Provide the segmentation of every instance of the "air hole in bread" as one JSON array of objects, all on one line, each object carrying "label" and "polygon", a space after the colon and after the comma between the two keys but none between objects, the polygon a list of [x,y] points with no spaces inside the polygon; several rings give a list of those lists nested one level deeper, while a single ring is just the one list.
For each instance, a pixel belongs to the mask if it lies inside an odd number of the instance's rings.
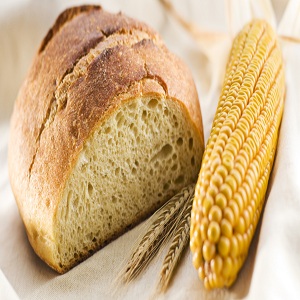
[{"label": "air hole in bread", "polygon": [[166,159],[172,152],[173,148],[170,144],[167,144],[163,146],[160,150],[160,151],[155,154],[151,160],[151,161],[162,160]]},{"label": "air hole in bread", "polygon": [[93,188],[94,189],[92,184],[90,183],[88,183],[88,193],[89,197],[92,197],[93,192]]},{"label": "air hole in bread", "polygon": [[147,119],[147,111],[144,110],[142,114],[142,120],[145,122]]},{"label": "air hole in bread", "polygon": [[174,164],[171,168],[172,171],[176,171],[178,169],[178,165],[176,164]]},{"label": "air hole in bread", "polygon": [[134,123],[131,123],[129,126],[130,131],[131,130],[134,130],[134,126],[135,128]]},{"label": "air hole in bread", "polygon": [[118,176],[119,176],[120,172],[120,168],[118,166],[115,170],[115,175]]},{"label": "air hole in bread", "polygon": [[36,240],[38,238],[38,234],[37,230],[33,227],[31,227],[31,234],[33,239]]},{"label": "air hole in bread", "polygon": [[111,166],[113,167],[115,164],[115,162],[113,160],[109,159],[108,161]]},{"label": "air hole in bread", "polygon": [[183,140],[181,136],[180,138],[177,139],[176,143],[179,147],[180,146],[183,144]]},{"label": "air hole in bread", "polygon": [[119,117],[115,119],[117,119],[117,126],[118,128],[122,127],[125,122],[125,118],[124,118],[123,114],[119,114]]},{"label": "air hole in bread", "polygon": [[157,106],[158,102],[158,100],[156,99],[151,99],[148,103],[148,107],[151,109],[155,108]]},{"label": "air hole in bread", "polygon": [[137,103],[133,102],[128,105],[128,109],[132,111],[136,111],[137,107]]},{"label": "air hole in bread", "polygon": [[189,141],[189,150],[192,150],[193,146],[193,141],[194,143],[193,138],[190,138]]},{"label": "air hole in bread", "polygon": [[76,208],[77,208],[79,200],[78,196],[74,199],[73,203],[73,207]]},{"label": "air hole in bread", "polygon": [[112,203],[116,204],[115,203],[117,202],[117,198],[113,195],[112,196]]},{"label": "air hole in bread", "polygon": [[168,183],[165,183],[163,187],[164,190],[168,190],[170,186],[170,185],[169,181]]},{"label": "air hole in bread", "polygon": [[175,184],[178,185],[184,182],[184,175],[182,175],[178,176],[175,180]]},{"label": "air hole in bread", "polygon": [[122,111],[118,112],[115,116],[115,120],[118,122],[123,116],[123,112]]},{"label": "air hole in bread", "polygon": [[195,159],[194,155],[191,159],[191,165],[194,166],[195,164]]}]

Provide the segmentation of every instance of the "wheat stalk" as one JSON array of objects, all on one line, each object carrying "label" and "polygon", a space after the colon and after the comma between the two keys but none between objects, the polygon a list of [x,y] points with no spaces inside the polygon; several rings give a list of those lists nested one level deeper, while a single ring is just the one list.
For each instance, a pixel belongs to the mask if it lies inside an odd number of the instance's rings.
[{"label": "wheat stalk", "polygon": [[157,228],[151,235],[151,239],[147,242],[145,242],[143,246],[138,247],[134,255],[132,255],[128,263],[123,276],[124,281],[129,282],[135,278],[145,269],[161,248],[162,245],[167,238],[170,231],[170,227],[171,223],[169,223],[161,228]]},{"label": "wheat stalk", "polygon": [[165,292],[174,273],[174,270],[178,263],[181,257],[183,252],[187,246],[189,241],[190,222],[191,218],[191,212],[194,196],[193,190],[191,192],[185,204],[177,221],[178,221],[174,230],[172,237],[173,238],[169,249],[167,254],[164,259],[163,266],[161,270],[160,277],[158,285],[158,291]]},{"label": "wheat stalk", "polygon": [[146,233],[138,243],[131,255],[130,258],[123,271],[121,271],[120,276],[125,282],[131,282],[143,270],[147,267],[149,263],[161,248],[164,243],[170,236],[174,229],[174,223],[176,226],[176,221],[186,203],[187,199],[189,199],[190,195],[194,190],[194,183],[185,188],[179,193],[173,197],[151,217],[152,223]]}]

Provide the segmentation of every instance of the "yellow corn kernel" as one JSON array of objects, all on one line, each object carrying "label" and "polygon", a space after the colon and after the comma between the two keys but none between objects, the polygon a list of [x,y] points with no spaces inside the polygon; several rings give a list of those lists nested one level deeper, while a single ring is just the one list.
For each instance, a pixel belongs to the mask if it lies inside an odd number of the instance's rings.
[{"label": "yellow corn kernel", "polygon": [[202,254],[201,251],[196,251],[198,252],[194,252],[193,257],[193,264],[196,269],[199,269],[201,266],[203,262]]},{"label": "yellow corn kernel", "polygon": [[191,217],[190,248],[193,253],[193,262],[204,285],[207,289],[228,287],[233,284],[246,258],[261,212],[276,150],[279,126],[281,121],[285,92],[285,87],[282,57],[276,37],[272,29],[264,20],[252,20],[238,35],[234,41],[226,71],[224,82],[210,136],[204,154],[195,193],[195,197]]},{"label": "yellow corn kernel", "polygon": [[219,241],[218,244],[218,252],[222,257],[226,257],[229,253],[230,247],[230,242],[229,238],[228,238],[224,236],[222,236]]},{"label": "yellow corn kernel", "polygon": [[221,234],[226,237],[230,239],[231,238],[233,233],[233,229],[231,224],[228,220],[224,218],[224,219],[221,220]]},{"label": "yellow corn kernel", "polygon": [[198,269],[198,275],[201,280],[204,280],[205,276],[205,272],[203,266],[200,266]]},{"label": "yellow corn kernel", "polygon": [[224,218],[228,220],[233,226],[234,224],[234,214],[231,208],[229,207],[225,207],[224,212]]},{"label": "yellow corn kernel", "polygon": [[236,225],[234,228],[235,232],[238,232],[242,234],[244,233],[246,229],[246,225],[243,217],[241,216],[240,216]]},{"label": "yellow corn kernel", "polygon": [[216,251],[216,247],[214,243],[212,243],[207,240],[206,240],[203,245],[202,251],[203,255],[203,257],[207,262],[211,260],[214,256]]},{"label": "yellow corn kernel", "polygon": [[221,270],[222,272],[223,263],[223,259],[218,255],[216,255],[214,259],[211,260],[211,270],[216,274],[220,274]]},{"label": "yellow corn kernel", "polygon": [[208,235],[208,240],[212,243],[216,243],[219,239],[221,230],[219,224],[215,221],[211,221],[208,227],[207,237]]},{"label": "yellow corn kernel", "polygon": [[193,231],[193,235],[190,238],[190,245],[192,252],[194,252],[198,251],[198,250],[201,246],[202,245],[202,241],[200,229],[201,228],[197,227],[196,230]]},{"label": "yellow corn kernel", "polygon": [[224,278],[228,278],[232,273],[233,265],[232,258],[228,256],[224,259],[224,263],[222,271],[222,274]]},{"label": "yellow corn kernel", "polygon": [[210,196],[206,196],[208,197],[204,198],[203,205],[202,204],[202,209],[203,215],[207,216],[209,211],[213,204],[213,198]]},{"label": "yellow corn kernel", "polygon": [[237,236],[232,236],[231,242],[231,246],[230,253],[232,258],[234,258],[238,256],[239,248],[238,241],[236,237]]},{"label": "yellow corn kernel", "polygon": [[226,206],[227,204],[227,200],[226,198],[223,194],[220,193],[216,195],[216,197],[215,201],[216,205],[218,205],[222,211]]},{"label": "yellow corn kernel", "polygon": [[[201,237],[204,242],[207,238],[207,232],[209,223],[207,218],[203,218],[201,221],[200,228],[199,227],[200,231]],[[190,236],[195,236],[194,233]]]},{"label": "yellow corn kernel", "polygon": [[220,207],[216,205],[215,205],[211,207],[209,214],[209,221],[215,221],[219,223],[221,221],[222,215],[222,211]]}]

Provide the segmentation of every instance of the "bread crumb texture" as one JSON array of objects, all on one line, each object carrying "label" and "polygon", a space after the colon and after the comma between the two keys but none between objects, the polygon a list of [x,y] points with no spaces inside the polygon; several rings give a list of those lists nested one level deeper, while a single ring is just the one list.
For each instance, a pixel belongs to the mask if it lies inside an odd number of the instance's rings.
[{"label": "bread crumb texture", "polygon": [[156,209],[179,190],[196,179],[201,159],[199,152],[200,147],[199,140],[192,128],[187,127],[186,117],[176,102],[159,97],[154,98],[138,98],[128,102],[118,108],[115,112],[86,142],[69,179],[59,206],[56,229],[57,227],[57,258],[62,269],[86,256],[88,252],[97,248],[143,218]]}]

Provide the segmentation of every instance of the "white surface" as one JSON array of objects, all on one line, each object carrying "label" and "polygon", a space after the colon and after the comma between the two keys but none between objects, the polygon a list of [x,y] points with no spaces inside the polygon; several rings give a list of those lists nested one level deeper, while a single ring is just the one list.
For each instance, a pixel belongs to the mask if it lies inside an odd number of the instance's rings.
[{"label": "white surface", "polygon": [[15,300],[19,299],[17,295],[4,275],[0,269],[0,299],[8,299]]},{"label": "white surface", "polygon": [[[59,12],[67,6],[84,2],[76,1],[2,0],[0,6],[0,181],[0,270],[0,299],[15,299],[16,294],[22,299],[146,299],[152,296],[162,257],[157,258],[146,273],[129,286],[125,287],[115,282],[121,264],[141,230],[141,225],[127,233],[66,274],[58,275],[44,264],[34,253],[29,244],[10,188],[7,169],[7,144],[9,136],[9,119],[17,92],[39,43]],[[282,43],[286,67],[287,94],[276,159],[268,191],[267,202],[261,222],[250,249],[249,255],[235,285],[231,289],[206,293],[192,265],[190,253],[186,252],[169,290],[161,299],[246,299],[300,299],[300,161],[299,155],[300,143],[300,77],[298,73],[300,68],[300,44],[285,41]],[[204,40],[196,41],[171,17],[164,12],[158,2],[153,0],[106,0],[101,2],[104,8],[113,12],[121,10],[132,16],[145,21],[159,31],[169,48],[180,56],[191,67],[198,90],[202,109],[205,136],[207,140],[218,99],[222,76],[230,43],[230,36],[252,16],[265,16],[273,25],[282,16],[278,32],[287,36],[300,37],[300,28],[297,16],[300,9],[299,1],[291,0],[284,13],[285,1],[274,0],[275,14],[268,0],[260,0],[246,1],[242,4],[235,0],[173,1],[174,5],[183,16],[196,24],[201,29],[227,33],[229,38],[214,42]],[[228,3],[234,4],[228,11]],[[226,19],[230,14],[231,22]]]}]

